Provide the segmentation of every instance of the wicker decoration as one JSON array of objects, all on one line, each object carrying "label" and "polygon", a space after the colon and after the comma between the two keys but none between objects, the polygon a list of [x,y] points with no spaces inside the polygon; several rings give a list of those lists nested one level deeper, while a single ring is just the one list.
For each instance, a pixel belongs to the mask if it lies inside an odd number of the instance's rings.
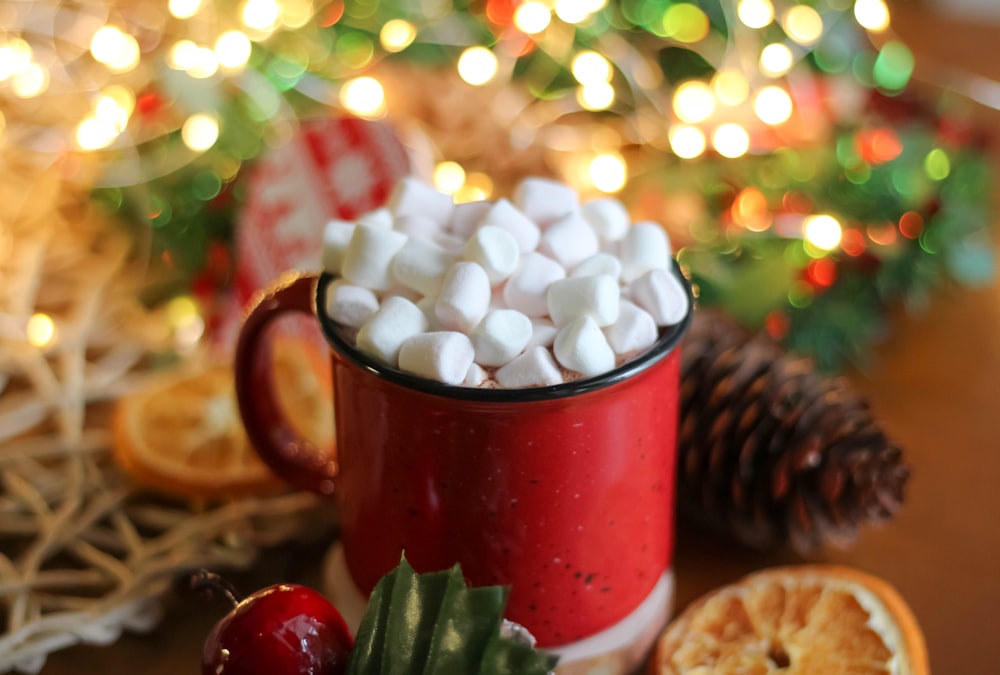
[{"label": "wicker decoration", "polygon": [[109,643],[124,629],[137,630],[152,627],[158,620],[158,599],[177,575],[198,567],[237,568],[249,565],[261,549],[316,531],[318,499],[302,493],[208,505],[171,502],[138,490],[110,459],[106,403],[135,388],[153,371],[151,355],[173,352],[177,342],[165,313],[146,309],[135,298],[141,275],[130,262],[131,240],[99,215],[82,208],[87,199],[60,178],[57,167],[37,167],[8,156],[0,158],[0,202],[5,206],[0,231],[0,672],[38,672],[50,653],[76,642]]}]

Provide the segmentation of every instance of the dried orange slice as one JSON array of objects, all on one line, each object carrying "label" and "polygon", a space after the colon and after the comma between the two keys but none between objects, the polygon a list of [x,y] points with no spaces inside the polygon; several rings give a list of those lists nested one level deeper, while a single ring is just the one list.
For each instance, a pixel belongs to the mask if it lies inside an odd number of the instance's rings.
[{"label": "dried orange slice", "polygon": [[[284,486],[270,471],[252,448],[244,430],[236,402],[232,367],[228,363],[193,371],[171,371],[151,380],[141,389],[118,400],[113,422],[113,444],[115,457],[123,468],[140,484],[167,494],[191,498],[217,499],[278,492]],[[333,447],[333,415],[327,366],[315,354],[316,350],[301,340],[282,336],[274,339],[271,350],[276,398],[297,431],[320,447]]]},{"label": "dried orange slice", "polygon": [[804,565],[767,569],[709,593],[690,605],[669,625],[657,644],[650,671],[655,675],[763,675],[771,672],[793,675],[927,675],[929,668],[924,638],[912,611],[893,588],[877,577],[843,566]]}]

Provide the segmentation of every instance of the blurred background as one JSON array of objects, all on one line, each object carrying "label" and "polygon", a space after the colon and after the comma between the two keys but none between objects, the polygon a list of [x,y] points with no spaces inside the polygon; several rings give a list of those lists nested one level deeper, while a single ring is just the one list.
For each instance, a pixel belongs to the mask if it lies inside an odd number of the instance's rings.
[{"label": "blurred background", "polygon": [[[209,562],[260,577],[318,575],[297,553],[321,557],[323,537],[301,525],[317,504],[300,495],[235,502],[189,491],[191,477],[140,476],[118,459],[124,441],[109,430],[114,404],[144,388],[154,373],[226,356],[248,299],[282,269],[316,266],[323,224],[378,204],[393,177],[412,171],[460,201],[499,198],[526,174],[557,177],[588,198],[615,196],[639,219],[663,224],[704,308],[715,308],[866,396],[914,470],[904,509],[885,529],[850,537],[851,543],[805,554],[864,567],[891,579],[915,606],[938,672],[986,672],[997,652],[985,630],[1000,599],[1000,536],[992,519],[1000,433],[991,418],[1000,403],[1000,299],[996,284],[996,139],[1000,111],[1000,4],[988,0],[201,0],[42,2],[0,4],[0,535],[1,665],[31,672],[112,672],[148,655],[152,643],[120,631],[158,626],[155,640],[185,654],[207,629],[189,603],[170,594],[180,573]],[[761,550],[692,528],[683,530],[678,550],[679,604],[758,566],[804,558],[781,544]],[[175,672],[179,663],[168,660],[146,672]],[[112,648],[65,647],[78,642],[116,643]]]}]

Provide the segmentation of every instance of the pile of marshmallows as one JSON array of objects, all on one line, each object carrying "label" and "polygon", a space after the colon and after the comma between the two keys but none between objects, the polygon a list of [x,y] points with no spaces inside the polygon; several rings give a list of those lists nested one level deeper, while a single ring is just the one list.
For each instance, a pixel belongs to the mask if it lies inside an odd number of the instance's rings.
[{"label": "pile of marshmallows", "polygon": [[689,300],[685,287],[672,269],[670,239],[659,225],[649,222],[632,223],[624,206],[613,197],[580,203],[573,188],[546,178],[526,178],[517,187],[511,199],[461,203],[410,176],[397,183],[386,206],[360,217],[356,222],[333,220],[325,226],[322,258],[324,270],[336,276],[327,289],[325,310],[334,322],[356,334],[355,347],[373,359],[398,370],[451,385],[510,388],[546,386],[605,373],[649,348],[657,339],[660,327],[679,323],[687,313]]}]

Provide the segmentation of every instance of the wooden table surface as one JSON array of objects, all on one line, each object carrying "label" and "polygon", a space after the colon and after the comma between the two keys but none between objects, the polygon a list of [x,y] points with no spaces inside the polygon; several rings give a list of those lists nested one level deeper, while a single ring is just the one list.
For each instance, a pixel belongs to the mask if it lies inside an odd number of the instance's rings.
[{"label": "wooden table surface", "polygon": [[[904,449],[914,470],[904,510],[888,528],[867,531],[850,550],[825,552],[820,559],[850,564],[883,576],[896,586],[913,607],[926,634],[933,671],[942,675],[1000,673],[1000,637],[997,633],[1000,598],[1000,290],[996,285],[985,289],[943,288],[923,315],[895,313],[889,340],[878,348],[871,367],[850,377]],[[50,656],[42,675],[142,673],[170,675],[199,672],[201,641],[222,610],[177,592],[165,598],[165,616],[159,628],[147,635],[126,635],[109,647],[74,647]],[[1000,81],[1000,25],[945,19],[908,2],[893,3],[894,27],[917,54],[917,73],[931,75],[942,64],[954,65]],[[767,565],[796,559],[787,554],[755,554],[734,548],[730,543],[689,532],[680,532],[676,562],[679,605],[742,574]],[[245,588],[282,579],[316,583],[323,546],[269,552],[256,570],[235,578]],[[987,132],[1000,127],[1000,113],[979,106],[973,111]],[[994,152],[1000,153],[1000,132],[996,132]]]}]

